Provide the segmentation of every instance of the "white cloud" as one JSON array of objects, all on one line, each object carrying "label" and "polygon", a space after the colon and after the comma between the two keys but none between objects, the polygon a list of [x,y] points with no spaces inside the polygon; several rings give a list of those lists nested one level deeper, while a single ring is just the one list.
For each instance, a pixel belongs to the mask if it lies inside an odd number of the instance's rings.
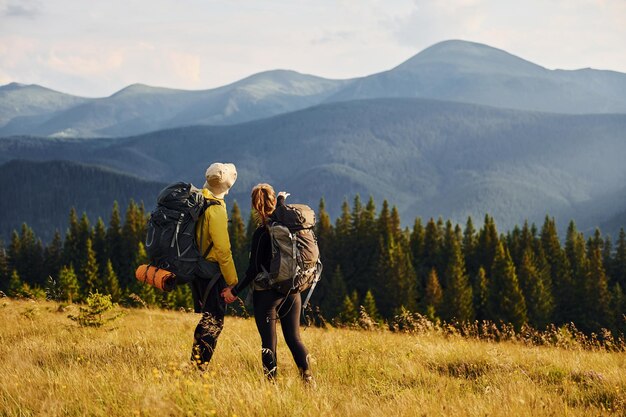
[{"label": "white cloud", "polygon": [[[422,49],[442,40],[457,38],[486,43],[550,68],[598,67],[626,71],[626,0],[529,0],[525,2],[496,0],[308,0],[269,0],[261,2],[246,0],[192,0],[182,3],[171,0],[110,0],[106,2],[77,2],[73,0],[56,0],[54,6],[42,11],[41,3],[31,0],[0,0],[0,73],[14,81],[39,83],[64,91],[86,95],[107,95],[133,82],[189,89],[216,87],[264,70],[283,68],[333,78],[362,76],[394,67]],[[38,11],[37,24],[5,15],[10,5],[22,5],[26,10]]]}]

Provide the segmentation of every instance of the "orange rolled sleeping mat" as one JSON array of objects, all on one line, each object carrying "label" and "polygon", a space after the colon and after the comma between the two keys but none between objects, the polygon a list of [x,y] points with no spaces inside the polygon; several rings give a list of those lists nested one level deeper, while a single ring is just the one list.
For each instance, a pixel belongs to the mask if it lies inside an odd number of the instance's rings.
[{"label": "orange rolled sleeping mat", "polygon": [[176,275],[164,269],[160,269],[152,265],[147,265],[143,264],[138,267],[135,273],[136,279],[142,282],[153,286],[163,291],[170,291],[174,288]]}]

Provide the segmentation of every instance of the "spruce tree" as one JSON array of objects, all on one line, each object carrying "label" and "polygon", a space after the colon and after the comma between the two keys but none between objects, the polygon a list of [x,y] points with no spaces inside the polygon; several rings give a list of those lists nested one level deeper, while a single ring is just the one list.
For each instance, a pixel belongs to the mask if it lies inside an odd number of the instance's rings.
[{"label": "spruce tree", "polygon": [[45,248],[44,255],[44,264],[45,276],[49,276],[54,278],[58,278],[60,270],[63,265],[63,244],[59,230],[56,230],[52,240],[49,245]]},{"label": "spruce tree", "polygon": [[551,297],[548,289],[544,287],[544,280],[542,279],[541,272],[536,264],[534,255],[531,248],[526,248],[523,253],[518,272],[518,278],[526,303],[529,323],[536,328],[542,328],[549,324],[551,312]]},{"label": "spruce tree", "polygon": [[84,300],[88,297],[90,293],[102,292],[101,283],[99,276],[99,268],[94,251],[93,251],[91,238],[87,238],[84,251],[85,257],[81,262],[79,279],[81,287],[81,294]]},{"label": "spruce tree", "polygon": [[81,249],[78,247],[79,231],[79,224],[77,214],[75,208],[71,206],[69,217],[68,228],[66,232],[63,248],[64,265],[74,264],[75,265],[79,265],[81,261],[80,252]]},{"label": "spruce tree", "polygon": [[4,242],[0,240],[0,291],[6,292],[8,288],[9,277],[10,279],[8,260],[8,255],[6,250],[4,246]]},{"label": "spruce tree", "polygon": [[60,269],[58,279],[58,283],[60,295],[61,299],[70,303],[71,303],[79,298],[79,285],[77,276],[72,265],[64,266]]},{"label": "spruce tree", "polygon": [[347,288],[341,271],[341,267],[337,265],[333,273],[330,277],[328,281],[327,289],[322,300],[321,301],[320,308],[323,315],[328,318],[333,318],[339,315],[344,298],[347,296]]},{"label": "spruce tree", "polygon": [[[471,277],[475,277],[478,271],[479,266],[476,252],[478,244],[478,240],[476,235],[476,231],[471,216],[468,216],[463,234],[462,247],[462,252],[464,255],[464,259],[468,275]],[[473,279],[471,284],[474,284]]]},{"label": "spruce tree", "polygon": [[189,309],[193,308],[193,300],[190,288],[188,285],[178,285],[171,291],[164,294],[163,301],[163,307],[171,309]]},{"label": "spruce tree", "polygon": [[497,246],[489,284],[489,318],[494,321],[501,321],[512,324],[518,331],[527,321],[526,306],[524,298],[518,282],[513,262],[509,253],[500,241]]},{"label": "spruce tree", "polygon": [[388,242],[381,236],[379,243],[379,259],[377,265],[376,281],[380,284],[374,288],[374,292],[381,314],[385,317],[390,317],[402,306],[411,311],[415,311],[417,306],[417,279],[414,271],[407,239],[401,239],[397,243],[392,236]]},{"label": "spruce tree", "polygon": [[589,255],[589,273],[586,288],[585,304],[587,308],[587,313],[583,322],[583,330],[594,331],[598,331],[602,328],[611,327],[614,323],[608,322],[611,315],[610,307],[611,299],[608,288],[608,284],[602,261],[602,256],[601,249],[597,246],[591,248]]},{"label": "spruce tree", "polygon": [[362,305],[365,311],[372,320],[376,321],[380,321],[380,315],[378,311],[374,297],[371,291],[372,290],[368,290],[365,295]]},{"label": "spruce tree", "polygon": [[85,259],[86,255],[86,243],[88,239],[92,239],[92,248],[93,246],[93,242],[90,222],[86,212],[83,213],[79,222],[76,242],[77,254],[78,259]]},{"label": "spruce tree", "polygon": [[618,283],[623,290],[626,289],[626,233],[624,228],[620,228],[618,239],[616,245],[616,249],[613,267],[614,274],[613,279]]},{"label": "spruce tree", "polygon": [[[121,219],[118,202],[115,201],[112,208],[111,215],[106,235],[107,247],[106,254],[111,261],[114,269],[119,278],[122,271],[122,266],[124,263],[124,256],[121,225]],[[127,280],[122,280],[121,284],[124,288],[127,284]]]},{"label": "spruce tree", "polygon": [[231,215],[230,222],[228,226],[232,252],[236,270],[242,273],[247,269],[249,257],[248,255],[249,249],[249,245],[246,239],[245,225],[237,202],[234,202],[231,211]]},{"label": "spruce tree", "polygon": [[118,303],[122,297],[122,290],[120,287],[119,281],[116,275],[110,260],[107,260],[103,272],[103,286],[102,284],[103,293],[111,295],[111,301]]},{"label": "spruce tree", "polygon": [[18,297],[23,295],[23,283],[20,277],[18,272],[16,270],[12,270],[8,284],[7,295],[11,297]]},{"label": "spruce tree", "polygon": [[358,296],[355,290],[351,296],[346,295],[343,301],[342,306],[341,312],[339,316],[342,323],[347,324],[352,324],[356,322],[358,318],[358,311],[356,306],[358,305]]},{"label": "spruce tree", "polygon": [[11,237],[10,243],[7,252],[7,258],[8,268],[10,271],[19,269],[19,263],[21,247],[21,243],[19,235],[17,231],[13,230]]},{"label": "spruce tree", "polygon": [[425,231],[420,217],[415,218],[413,228],[410,237],[410,245],[414,268],[419,277],[420,276],[424,255],[425,235]]},{"label": "spruce tree", "polygon": [[493,264],[498,245],[500,243],[498,234],[494,219],[488,215],[485,215],[484,224],[478,235],[477,252],[478,265],[484,268],[487,276],[491,277],[491,268]]},{"label": "spruce tree", "polygon": [[423,302],[424,306],[423,310],[426,316],[433,320],[435,320],[441,317],[441,310],[443,299],[443,292],[435,268],[432,268],[426,281],[424,298]]},{"label": "spruce tree", "polygon": [[447,236],[446,244],[449,248],[449,253],[445,275],[445,279],[446,285],[444,293],[444,318],[449,320],[454,319],[464,322],[474,320],[473,299],[472,288],[465,270],[464,260],[461,252],[460,243],[457,241],[458,237],[454,234]]},{"label": "spruce tree", "polygon": [[473,286],[473,303],[476,319],[481,321],[489,319],[488,303],[489,301],[489,286],[485,270],[481,265],[478,270]]},{"label": "spruce tree", "polygon": [[[93,230],[92,237],[93,249],[96,255],[96,259],[100,267],[104,268],[109,260],[109,256],[107,252],[106,228],[102,219],[99,217]],[[106,272],[103,269],[102,273]]]},{"label": "spruce tree", "polygon": [[561,246],[557,231],[556,224],[553,218],[546,216],[540,235],[541,247],[547,263],[550,267],[550,279],[552,283],[552,292],[554,299],[554,307],[553,321],[557,324],[561,324],[576,321],[577,299],[574,293],[574,287],[570,268],[568,258]]},{"label": "spruce tree", "polygon": [[570,320],[578,323],[586,319],[589,313],[587,306],[587,281],[590,267],[584,238],[582,233],[578,232],[574,221],[570,221],[567,231],[565,246],[565,253],[568,261],[569,269],[571,276],[571,287],[562,289],[567,291],[570,300],[569,304]]},{"label": "spruce tree", "polygon": [[612,288],[611,293],[611,320],[610,320],[613,324],[613,330],[618,334],[626,334],[626,297],[619,283],[615,283]]},{"label": "spruce tree", "polygon": [[[334,232],[329,214],[326,210],[324,198],[321,198],[318,210],[318,220],[315,227],[315,233],[317,240],[320,253],[320,258],[324,266],[324,270],[329,272],[324,274],[324,278],[320,280],[310,302],[314,305],[319,305],[323,314],[330,318],[332,317],[321,304],[321,300],[325,299],[329,293],[330,282],[332,275],[331,271],[334,271],[337,264],[335,254],[333,253],[334,241]],[[340,303],[344,296],[337,302]]]},{"label": "spruce tree", "polygon": [[37,286],[42,287],[45,283],[47,278],[44,274],[44,263],[43,246],[41,240],[36,237],[33,230],[25,223],[21,227],[20,243],[19,246],[18,266],[17,270],[23,282],[27,283],[31,286]]},{"label": "spruce tree", "polygon": [[[430,218],[425,229],[422,271],[426,274],[433,268],[439,268],[443,242],[443,236],[440,232],[438,227],[433,218]],[[439,269],[436,269],[439,276],[444,272]]]}]

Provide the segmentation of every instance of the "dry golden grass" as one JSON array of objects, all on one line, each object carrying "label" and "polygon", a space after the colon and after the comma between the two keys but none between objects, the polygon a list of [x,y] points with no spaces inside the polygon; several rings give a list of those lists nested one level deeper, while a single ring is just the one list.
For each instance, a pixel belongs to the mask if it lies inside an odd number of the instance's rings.
[{"label": "dry golden grass", "polygon": [[125,316],[102,328],[81,328],[53,303],[0,299],[0,415],[6,416],[54,415],[127,416],[137,415],[250,416],[554,416],[626,415],[626,354],[597,351],[567,350],[550,347],[531,347],[510,343],[494,343],[430,334],[415,336],[388,332],[309,328],[303,332],[303,338],[313,357],[317,387],[313,389],[303,386],[285,343],[279,338],[279,380],[273,383],[263,380],[260,359],[260,340],[253,321],[228,317],[208,373],[201,374],[188,365],[192,333],[198,319],[195,314],[154,310],[127,310]]}]

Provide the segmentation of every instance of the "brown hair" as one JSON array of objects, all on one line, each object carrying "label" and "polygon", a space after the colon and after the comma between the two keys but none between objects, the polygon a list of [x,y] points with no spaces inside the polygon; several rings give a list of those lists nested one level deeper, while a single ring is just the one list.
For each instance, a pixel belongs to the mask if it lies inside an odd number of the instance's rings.
[{"label": "brown hair", "polygon": [[269,216],[274,212],[276,205],[276,197],[275,192],[272,186],[266,183],[256,184],[251,191],[251,204],[256,214],[257,220],[260,224],[265,224]]}]

